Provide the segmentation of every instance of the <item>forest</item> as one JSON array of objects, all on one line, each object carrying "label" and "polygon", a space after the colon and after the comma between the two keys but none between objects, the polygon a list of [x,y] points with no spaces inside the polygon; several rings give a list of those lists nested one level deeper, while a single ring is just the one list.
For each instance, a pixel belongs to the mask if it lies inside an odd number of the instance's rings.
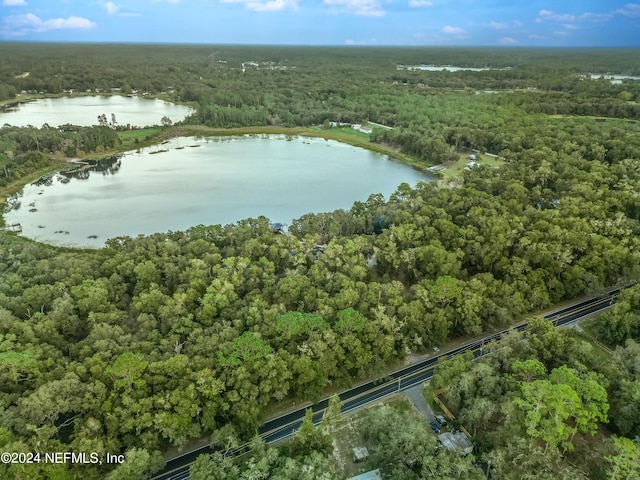
[{"label": "forest", "polygon": [[[378,378],[408,355],[510,325],[531,313],[580,296],[600,294],[609,286],[628,284],[639,279],[640,183],[640,81],[614,83],[588,74],[638,74],[637,50],[411,49],[185,46],[40,45],[0,43],[0,91],[9,101],[97,89],[141,90],[196,108],[182,124],[162,127],[163,136],[196,128],[327,126],[327,122],[377,122],[393,129],[374,129],[370,140],[398,150],[426,168],[473,149],[505,157],[502,168],[473,167],[453,181],[400,185],[388,199],[376,193],[346,210],[308,213],[293,222],[287,235],[274,234],[266,217],[244,219],[230,225],[197,225],[185,231],[109,239],[103,249],[89,251],[55,248],[0,231],[0,444],[8,452],[64,451],[126,454],[123,465],[0,464],[0,477],[10,479],[144,479],[163,466],[163,452],[205,436],[218,446],[230,438],[251,439],[269,411],[291,400],[315,400],[364,378]],[[608,362],[600,362],[570,335],[538,322],[527,342],[506,342],[487,360],[456,359],[442,366],[433,381],[473,430],[479,460],[491,460],[497,478],[535,478],[543,470],[551,478],[634,478],[638,473],[639,406],[637,361],[640,324],[637,318],[638,288],[627,289],[618,304],[597,320],[595,327],[614,352]],[[122,147],[118,132],[106,125],[19,127],[0,127],[0,185],[16,190],[27,177],[53,167],[65,156],[112,154]],[[254,458],[246,465],[229,465],[226,472],[257,468],[274,478],[303,478],[303,472],[323,472],[326,478],[343,478],[332,466],[324,430],[307,427],[307,435],[284,451],[268,448],[255,439]],[[433,461],[409,462],[400,473],[381,452],[384,478],[481,478],[481,471],[462,459],[457,473],[434,469],[432,477],[423,472]],[[382,412],[367,434],[383,443],[425,438],[424,455],[432,458],[435,439],[417,429],[410,438],[379,430],[399,413]],[[401,66],[433,64],[483,67],[491,70],[458,72],[410,70]],[[229,478],[206,472],[220,462],[197,462],[202,478]],[[529,460],[513,470],[507,460],[525,452]],[[576,451],[590,455],[590,465],[575,467]],[[529,414],[543,403],[546,409],[535,419]]]}]

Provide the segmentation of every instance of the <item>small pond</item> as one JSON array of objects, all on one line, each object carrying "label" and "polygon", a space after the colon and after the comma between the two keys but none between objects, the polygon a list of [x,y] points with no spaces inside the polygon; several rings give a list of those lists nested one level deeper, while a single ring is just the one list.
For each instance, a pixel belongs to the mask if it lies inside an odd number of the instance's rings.
[{"label": "small pond", "polygon": [[161,119],[166,115],[173,123],[182,120],[192,112],[189,107],[155,99],[133,96],[111,95],[113,96],[88,96],[64,97],[40,99],[15,105],[0,111],[0,126],[6,123],[15,126],[24,126],[31,125],[39,128],[45,123],[53,127],[57,127],[64,124],[70,124],[83,126],[98,125],[98,115],[106,115],[107,121],[112,123],[112,113],[118,125],[129,125],[139,127],[161,124]]},{"label": "small pond", "polygon": [[101,163],[75,174],[57,173],[44,180],[27,185],[19,194],[9,198],[5,221],[7,225],[19,223],[25,236],[40,241],[57,245],[83,247],[101,247],[108,238],[186,229],[199,224],[229,224],[245,218],[266,216],[273,222],[287,224],[306,213],[349,209],[355,201],[364,201],[373,193],[382,193],[387,198],[403,181],[413,186],[420,181],[430,181],[432,177],[380,154],[334,141],[312,137],[264,136],[194,138],[182,137]]}]

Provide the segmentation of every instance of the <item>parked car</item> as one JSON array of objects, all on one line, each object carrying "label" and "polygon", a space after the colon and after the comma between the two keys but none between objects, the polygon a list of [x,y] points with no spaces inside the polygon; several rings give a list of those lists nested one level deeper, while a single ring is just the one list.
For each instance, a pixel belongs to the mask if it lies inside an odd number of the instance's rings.
[{"label": "parked car", "polygon": [[444,427],[447,426],[447,422],[445,418],[441,415],[436,413],[435,418],[440,425]]},{"label": "parked car", "polygon": [[429,420],[430,425],[436,434],[440,434],[441,432],[441,430],[438,425],[434,420]]}]

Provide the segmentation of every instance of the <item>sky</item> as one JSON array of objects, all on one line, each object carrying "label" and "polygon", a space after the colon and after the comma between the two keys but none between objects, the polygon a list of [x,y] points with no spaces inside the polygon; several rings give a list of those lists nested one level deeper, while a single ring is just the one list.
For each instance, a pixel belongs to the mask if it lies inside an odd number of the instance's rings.
[{"label": "sky", "polygon": [[640,46],[640,4],[616,0],[133,0],[129,1],[77,0],[0,0],[0,41],[180,43],[219,44],[350,45],[483,46],[564,46],[569,47]]}]

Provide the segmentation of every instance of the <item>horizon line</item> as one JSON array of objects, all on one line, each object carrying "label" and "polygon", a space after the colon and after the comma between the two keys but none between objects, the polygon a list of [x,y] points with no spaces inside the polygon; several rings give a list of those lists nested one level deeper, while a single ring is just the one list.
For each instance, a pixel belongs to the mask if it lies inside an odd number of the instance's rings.
[{"label": "horizon line", "polygon": [[379,48],[439,48],[466,49],[487,48],[508,50],[523,49],[640,49],[640,45],[601,45],[597,46],[581,45],[570,46],[566,45],[446,45],[389,44],[367,45],[331,43],[323,44],[283,43],[237,43],[181,42],[116,41],[92,41],[58,40],[54,41],[32,40],[0,40],[0,44],[37,44],[48,45],[62,44],[85,45],[146,45],[183,46],[215,46],[238,47],[308,47],[315,48],[330,47],[354,49]]}]

